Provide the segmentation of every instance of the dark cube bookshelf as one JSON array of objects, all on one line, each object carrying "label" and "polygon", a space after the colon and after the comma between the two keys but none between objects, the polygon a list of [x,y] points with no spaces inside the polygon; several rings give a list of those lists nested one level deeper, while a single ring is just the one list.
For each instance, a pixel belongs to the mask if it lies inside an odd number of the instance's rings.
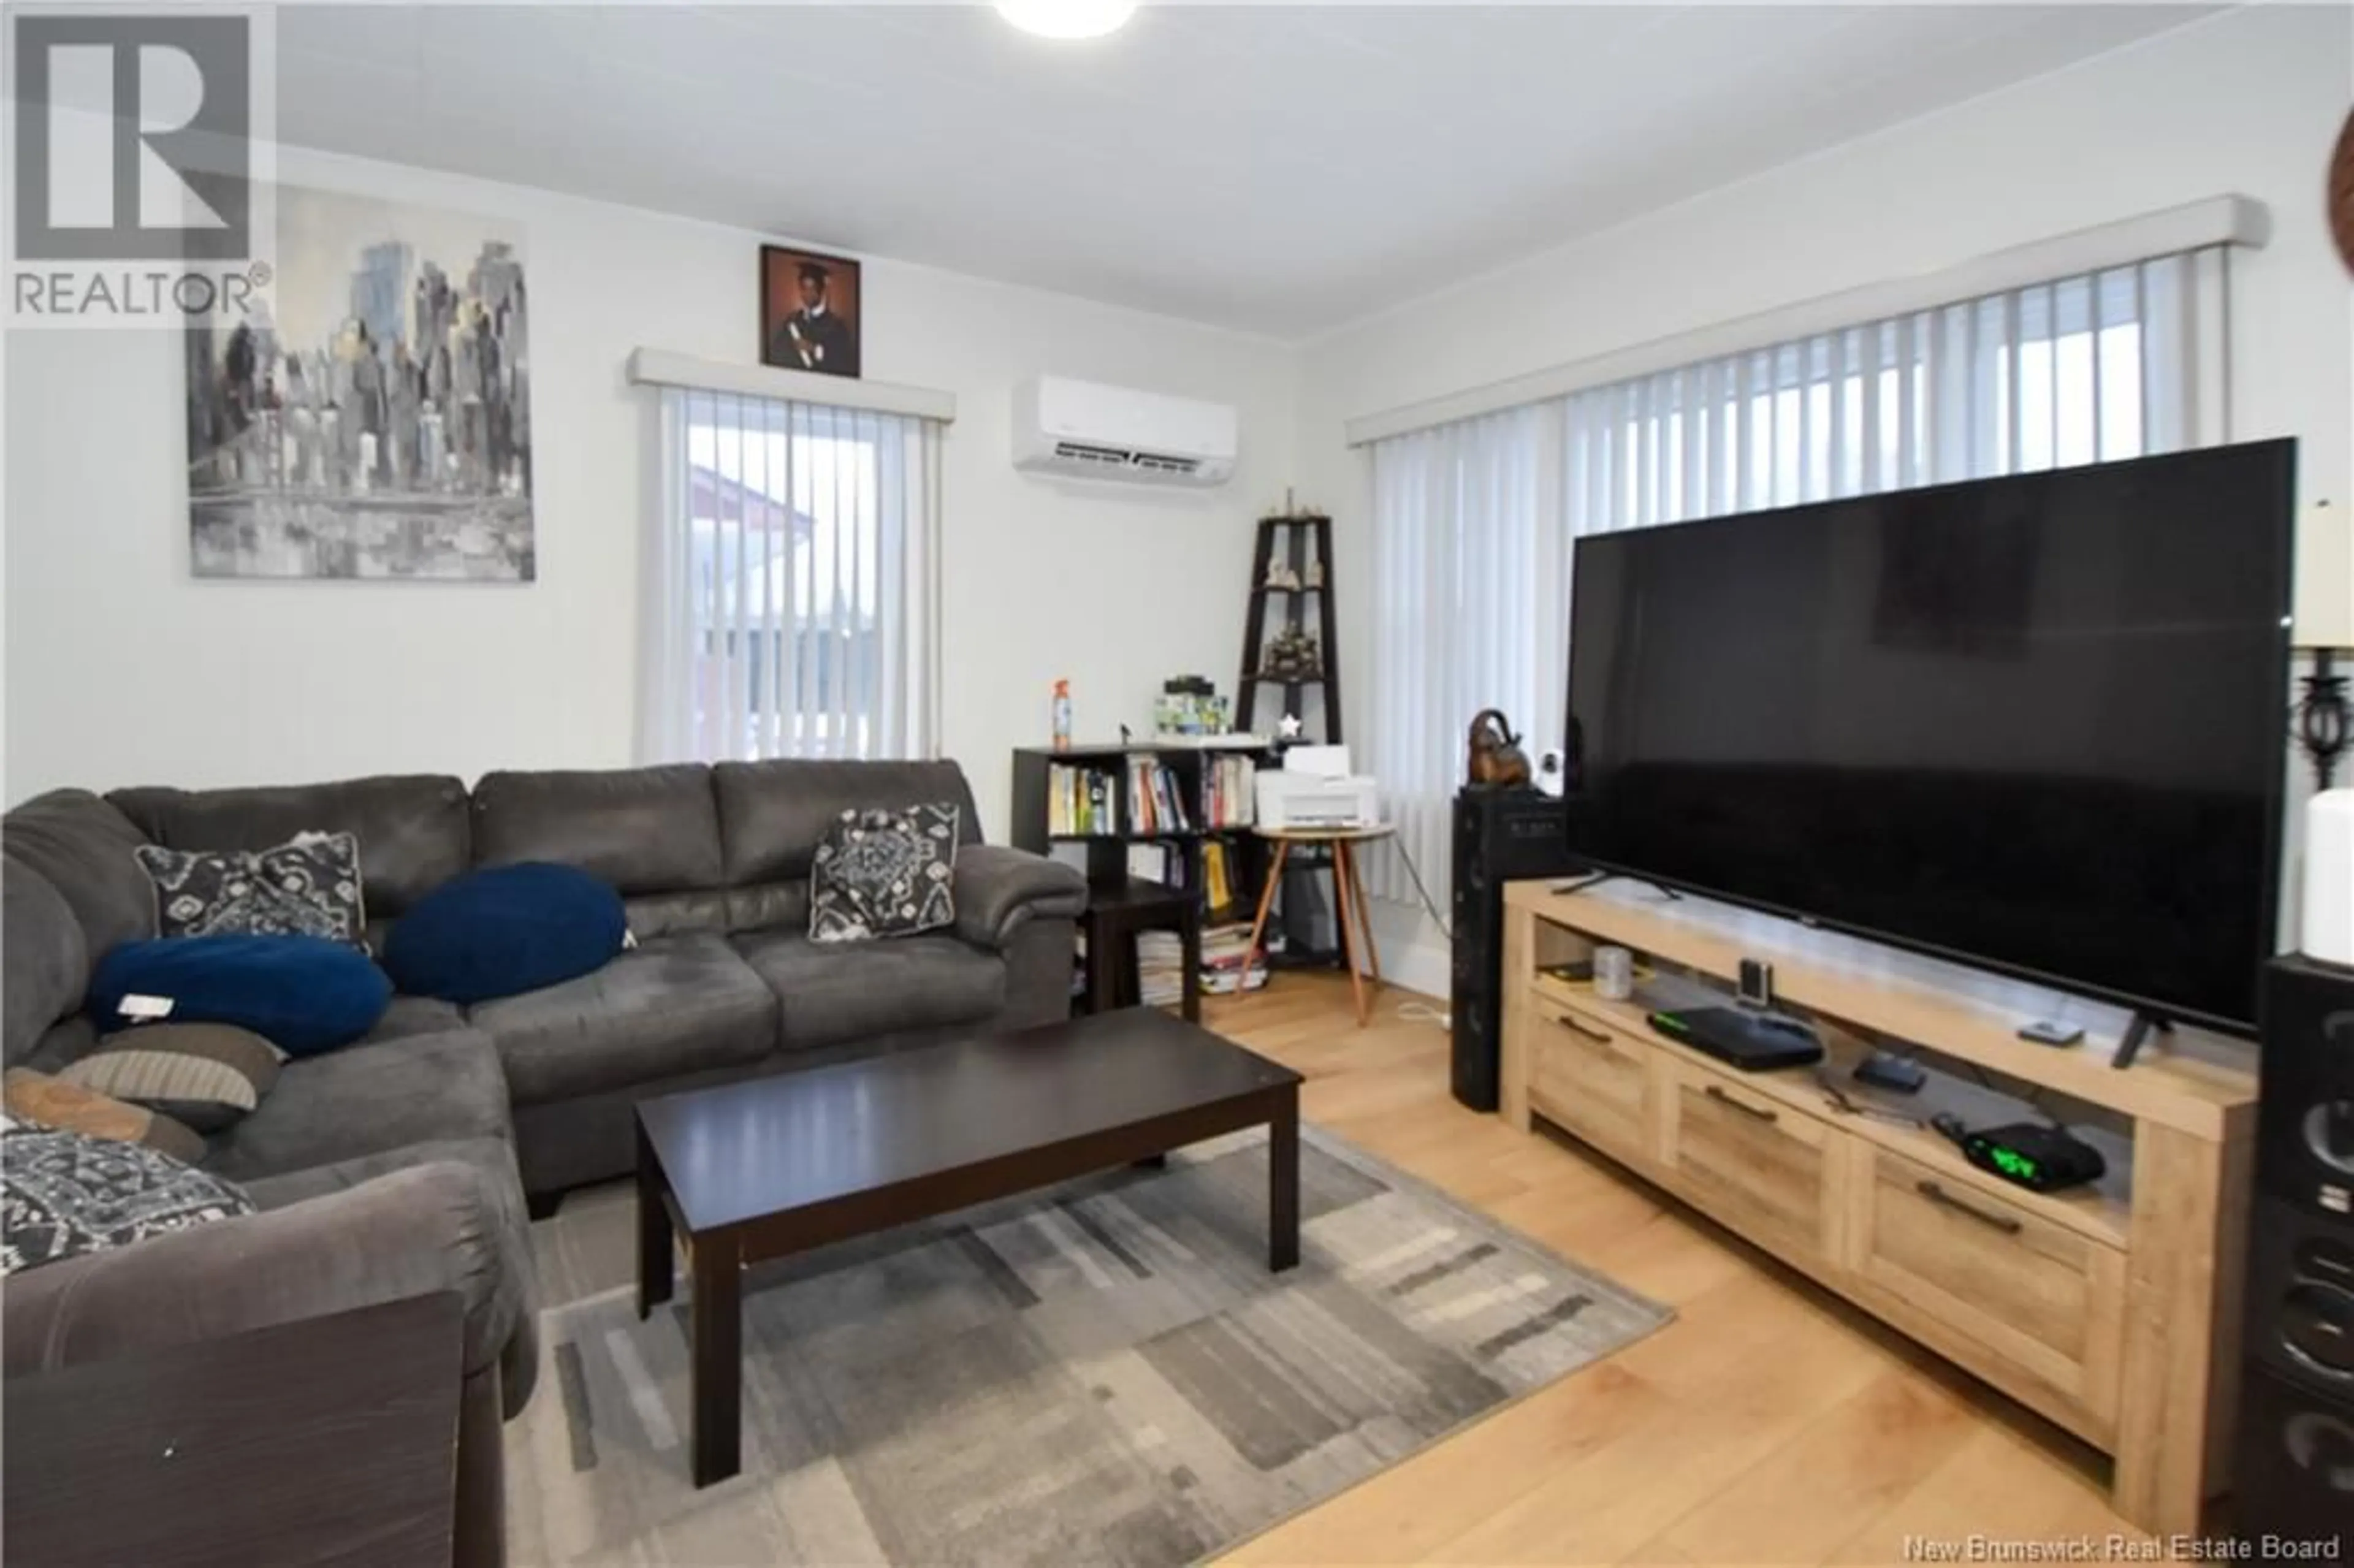
[{"label": "dark cube bookshelf", "polygon": [[[1206,901],[1204,847],[1214,840],[1225,844],[1231,905],[1213,913],[1245,921],[1250,918],[1272,863],[1272,844],[1247,825],[1208,827],[1206,785],[1216,758],[1245,756],[1259,769],[1278,766],[1278,747],[1203,747],[1140,742],[1134,744],[1019,748],[1014,752],[1010,836],[1015,847],[1045,855],[1063,844],[1084,845],[1087,880],[1098,889],[1124,889],[1130,881],[1129,849],[1142,842],[1168,847],[1179,885]],[[1111,832],[1056,833],[1053,828],[1053,769],[1061,767],[1107,776],[1112,812]],[[1130,758],[1150,756],[1168,769],[1189,825],[1182,829],[1137,823],[1126,786]],[[1294,842],[1287,863],[1285,892],[1278,901],[1276,928],[1291,930],[1287,906],[1301,874],[1319,863],[1315,846]],[[1290,934],[1287,952],[1268,956],[1269,968],[1326,967],[1339,960],[1337,949],[1310,948]]]},{"label": "dark cube bookshelf", "polygon": [[[1182,886],[1205,893],[1202,848],[1211,839],[1225,842],[1235,901],[1247,908],[1260,888],[1267,856],[1265,844],[1248,825],[1207,828],[1207,779],[1215,759],[1239,755],[1261,768],[1274,765],[1275,748],[1140,744],[1081,746],[1066,749],[1023,748],[1014,751],[1011,833],[1014,846],[1044,855],[1060,843],[1086,845],[1087,879],[1097,886],[1119,886],[1129,879],[1128,849],[1140,843],[1168,845],[1181,868]],[[1111,832],[1053,832],[1053,769],[1066,767],[1107,778],[1114,821]],[[1127,787],[1130,758],[1152,758],[1170,771],[1188,824],[1182,829],[1138,823]]]}]

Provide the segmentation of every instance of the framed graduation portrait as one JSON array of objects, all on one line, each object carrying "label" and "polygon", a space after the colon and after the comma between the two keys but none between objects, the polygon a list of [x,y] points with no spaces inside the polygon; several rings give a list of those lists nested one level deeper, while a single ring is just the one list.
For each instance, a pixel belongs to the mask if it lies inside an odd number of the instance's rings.
[{"label": "framed graduation portrait", "polygon": [[761,359],[770,366],[856,378],[861,376],[860,263],[854,260],[775,246],[761,247]]}]

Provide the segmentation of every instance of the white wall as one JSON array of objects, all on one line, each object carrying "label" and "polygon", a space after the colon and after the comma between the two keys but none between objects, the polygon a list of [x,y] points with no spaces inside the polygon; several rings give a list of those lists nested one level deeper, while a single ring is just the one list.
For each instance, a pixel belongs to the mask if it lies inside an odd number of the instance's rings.
[{"label": "white wall", "polygon": [[[2268,204],[2274,233],[2264,249],[2234,254],[2231,283],[2232,437],[2299,436],[2303,492],[2348,504],[2354,429],[2354,329],[2348,276],[2329,246],[2323,212],[2327,161],[2354,91],[2354,20],[2336,5],[2247,7],[1793,164],[1414,303],[1409,312],[1357,323],[1310,345],[1303,359],[1299,423],[1300,493],[1332,508],[1343,529],[1363,530],[1370,514],[1369,459],[1342,443],[1342,420],[1880,281],[1934,270],[2073,229],[2232,191]],[[1348,609],[1371,603],[1367,547],[1344,533],[1336,542],[1344,669],[1367,671],[1375,628]],[[1444,991],[1445,949],[1426,919],[1395,907],[1381,924],[1409,981]],[[1558,733],[1560,715],[1514,715],[1538,736]],[[1363,677],[1353,683],[1349,724],[1364,732]]]},{"label": "white wall", "polygon": [[[624,384],[624,357],[640,344],[751,364],[756,358],[758,235],[571,198],[289,149],[280,162],[285,182],[506,216],[525,225],[531,287],[538,581],[528,586],[194,580],[189,574],[178,336],[167,331],[10,331],[5,365],[5,800],[59,785],[292,783],[377,771],[620,766],[633,760],[637,661],[636,564],[651,451],[650,393]],[[970,772],[989,836],[1004,837],[1011,748],[1044,739],[1051,680],[1072,677],[1082,736],[1114,736],[1119,721],[1144,725],[1162,677],[1198,671],[1230,684],[1238,654],[1255,517],[1281,496],[1291,460],[1292,350],[1266,341],[875,258],[864,263],[864,368],[869,378],[953,390],[960,414],[945,444],[944,745]],[[1008,460],[1011,387],[1041,369],[1240,405],[1245,458],[1235,482],[1207,494],[1042,482],[1014,473]]]}]

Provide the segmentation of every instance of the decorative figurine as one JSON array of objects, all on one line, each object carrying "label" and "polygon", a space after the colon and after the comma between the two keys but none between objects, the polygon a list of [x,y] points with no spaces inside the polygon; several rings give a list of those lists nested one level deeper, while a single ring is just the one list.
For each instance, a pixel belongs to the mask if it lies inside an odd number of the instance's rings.
[{"label": "decorative figurine", "polygon": [[1511,731],[1507,718],[1500,710],[1482,710],[1470,723],[1468,739],[1468,782],[1473,786],[1526,788],[1531,781],[1531,768],[1527,756],[1520,747],[1520,736]]},{"label": "decorative figurine", "polygon": [[1271,638],[1263,652],[1261,675],[1282,682],[1302,682],[1321,677],[1321,653],[1316,639],[1299,628],[1284,628]]}]

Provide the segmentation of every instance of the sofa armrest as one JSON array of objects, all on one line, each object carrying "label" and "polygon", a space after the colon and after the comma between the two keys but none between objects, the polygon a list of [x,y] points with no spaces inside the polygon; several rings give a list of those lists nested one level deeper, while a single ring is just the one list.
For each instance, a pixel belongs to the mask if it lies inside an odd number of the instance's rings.
[{"label": "sofa armrest", "polygon": [[[43,1370],[187,1343],[440,1290],[455,1290],[465,1304],[463,1370],[469,1377],[499,1362],[529,1310],[525,1293],[529,1260],[511,1255],[517,1245],[503,1224],[486,1176],[469,1164],[444,1161],[396,1171],[351,1189],[17,1273],[5,1280],[0,1363],[8,1373]],[[529,1393],[527,1368],[524,1386],[506,1394],[511,1414]]]},{"label": "sofa armrest", "polygon": [[1000,950],[1024,922],[1036,917],[1074,918],[1087,907],[1087,879],[1073,867],[1027,852],[996,845],[969,845],[958,850],[952,888],[957,915],[955,933],[969,943]]}]

